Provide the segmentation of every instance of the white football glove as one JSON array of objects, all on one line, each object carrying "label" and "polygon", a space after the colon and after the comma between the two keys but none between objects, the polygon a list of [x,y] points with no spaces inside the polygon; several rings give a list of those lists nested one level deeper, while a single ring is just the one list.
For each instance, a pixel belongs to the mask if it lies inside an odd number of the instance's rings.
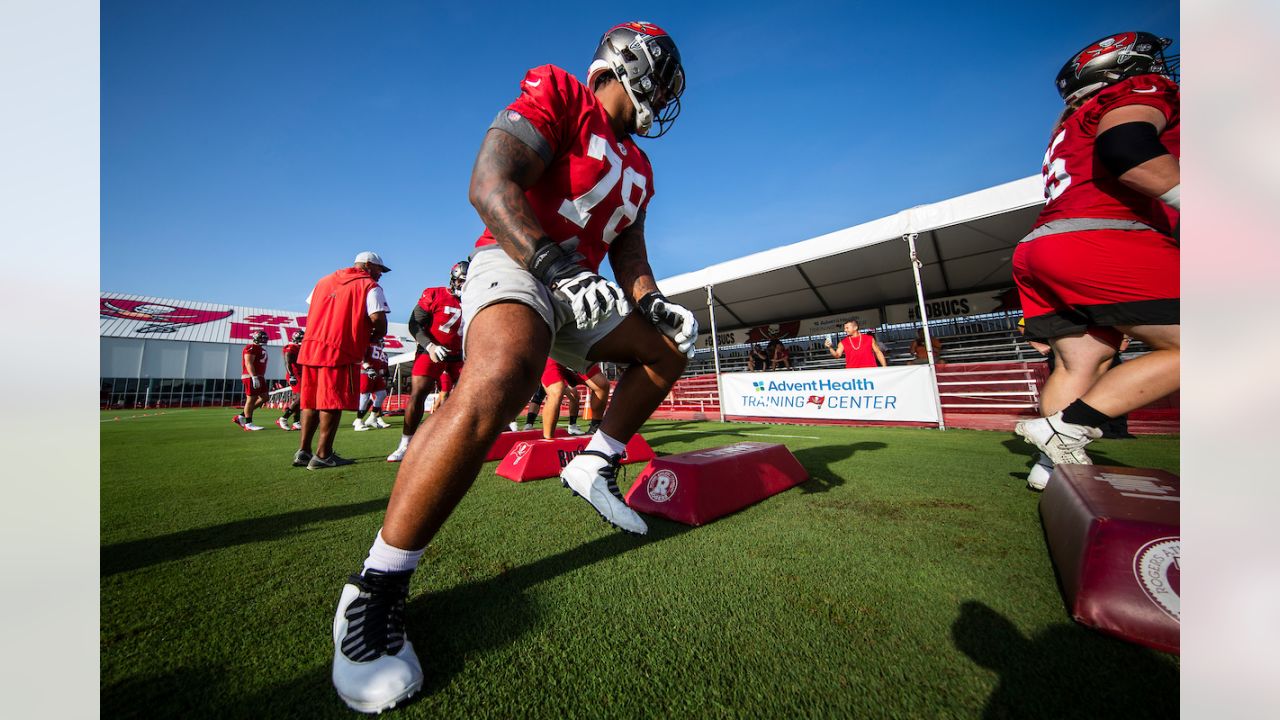
[{"label": "white football glove", "polygon": [[619,315],[624,316],[630,312],[630,306],[623,291],[614,283],[578,265],[581,255],[569,253],[548,238],[542,238],[538,243],[529,266],[530,272],[547,286],[557,298],[568,303],[573,313],[576,326],[580,329],[588,329],[596,326],[616,309]]},{"label": "white football glove", "polygon": [[258,389],[262,386],[263,378],[259,376],[251,376],[251,385],[254,390]]},{"label": "white football glove", "polygon": [[550,287],[554,294],[568,303],[574,315],[575,323],[579,329],[590,329],[608,317],[615,307],[619,315],[624,316],[630,312],[630,305],[620,287],[599,275],[586,270],[582,270],[566,279],[557,280]]},{"label": "white football glove", "polygon": [[638,304],[645,318],[676,343],[678,349],[690,359],[694,356],[698,330],[697,322],[691,311],[666,299],[660,292],[652,291],[641,298]]},{"label": "white football glove", "polygon": [[438,363],[443,362],[448,353],[446,349],[442,346],[434,343],[427,343],[426,351],[433,361]]}]

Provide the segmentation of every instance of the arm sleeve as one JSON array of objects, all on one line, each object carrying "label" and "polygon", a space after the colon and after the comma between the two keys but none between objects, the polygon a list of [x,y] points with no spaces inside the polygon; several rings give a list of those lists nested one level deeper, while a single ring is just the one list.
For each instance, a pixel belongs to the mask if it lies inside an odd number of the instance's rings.
[{"label": "arm sleeve", "polygon": [[385,296],[383,288],[379,285],[375,284],[370,289],[366,297],[366,310],[367,314],[371,315],[377,312],[389,313],[390,309]]},{"label": "arm sleeve", "polygon": [[409,331],[418,345],[424,348],[430,343],[434,342],[434,338],[429,333],[427,327],[431,318],[431,314],[424,310],[420,306],[415,305],[411,314],[408,324]]}]

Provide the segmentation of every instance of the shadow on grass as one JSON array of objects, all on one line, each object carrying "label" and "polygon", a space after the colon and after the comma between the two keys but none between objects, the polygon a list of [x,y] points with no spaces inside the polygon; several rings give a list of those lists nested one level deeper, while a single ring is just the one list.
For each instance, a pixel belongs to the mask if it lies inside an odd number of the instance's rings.
[{"label": "shadow on grass", "polygon": [[832,465],[848,459],[856,453],[885,449],[887,445],[882,442],[857,442],[846,444],[803,448],[793,451],[794,456],[810,474],[810,479],[799,486],[804,493],[809,494],[826,492],[845,483],[845,477],[831,469]]},{"label": "shadow on grass", "polygon": [[316,523],[342,519],[385,510],[387,501],[384,497],[364,502],[302,510],[265,517],[242,520],[204,528],[183,531],[161,536],[114,544],[101,548],[100,576],[105,577],[191,556],[206,551],[285,537],[300,527]]},{"label": "shadow on grass", "polygon": [[[409,601],[406,610],[407,632],[424,667],[424,689],[407,704],[429,703],[432,696],[449,685],[470,659],[514,643],[539,623],[538,603],[527,595],[527,590],[557,577],[688,532],[693,528],[649,516],[650,533],[642,539],[616,532],[522,566],[513,567],[497,576],[437,592],[428,592]],[[337,696],[330,682],[328,655],[332,647],[326,628],[316,628],[314,643],[323,647],[326,659],[302,675],[257,692],[246,693],[227,668],[179,669],[158,676],[132,677],[102,687],[101,704],[103,717],[261,718],[266,717],[354,717]],[[562,632],[575,632],[573,627],[563,627]],[[340,583],[334,587],[334,600]],[[244,652],[253,653],[251,645]]]},{"label": "shadow on grass", "polygon": [[952,625],[953,644],[979,666],[998,672],[1000,682],[987,701],[983,718],[1099,718],[1103,717],[1150,718],[1177,717],[1179,710],[1179,675],[1177,662],[1170,656],[1104,636],[1077,625],[1055,625],[1029,639],[1009,620],[981,602],[967,601],[961,605],[959,615]]}]

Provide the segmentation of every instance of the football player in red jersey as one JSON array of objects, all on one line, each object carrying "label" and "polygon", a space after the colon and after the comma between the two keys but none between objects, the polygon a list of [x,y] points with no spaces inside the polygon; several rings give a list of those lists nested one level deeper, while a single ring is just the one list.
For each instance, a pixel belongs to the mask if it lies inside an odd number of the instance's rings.
[{"label": "football player in red jersey", "polygon": [[254,410],[264,404],[269,394],[269,390],[265,378],[267,363],[266,345],[269,338],[264,330],[256,330],[251,335],[251,342],[242,349],[242,378],[246,399],[242,413],[238,414],[233,418],[233,422],[246,431],[256,431],[264,429],[254,424],[252,418]]},{"label": "football player in red jersey", "polygon": [[598,364],[594,364],[581,374],[553,360],[548,357],[540,381],[547,394],[542,407],[543,435],[545,439],[551,439],[558,422],[561,403],[567,391],[570,405],[568,432],[571,436],[585,434],[577,425],[579,401],[575,388],[580,385],[588,387],[593,430],[597,430],[598,419],[603,416],[608,399],[610,383]]},{"label": "football player in red jersey", "polygon": [[[362,364],[362,370],[360,380],[360,399],[356,417],[352,428],[356,431],[390,427],[382,418],[382,405],[387,395],[387,379],[389,375],[388,359],[383,345],[384,340],[380,338],[371,343]],[[368,421],[363,420],[366,414],[370,414]]]},{"label": "football player in red jersey", "polygon": [[424,290],[408,321],[410,333],[418,343],[412,371],[409,403],[405,410],[403,430],[398,447],[386,458],[390,462],[401,462],[424,414],[425,401],[432,392],[436,391],[433,413],[448,396],[460,376],[462,365],[462,312],[459,298],[467,277],[469,261],[460,261],[451,268],[448,286],[428,288]]},{"label": "football player in red jersey", "polygon": [[[1043,489],[1053,463],[1091,464],[1084,446],[1101,435],[1101,424],[1178,390],[1180,355],[1179,284],[1179,245],[1176,234],[1180,184],[1180,93],[1175,79],[1176,57],[1163,54],[1170,41],[1145,32],[1126,32],[1105,37],[1072,56],[1057,75],[1057,87],[1067,106],[1054,126],[1043,164],[1046,203],[1030,233],[1021,240],[1013,256],[1014,278],[1020,293],[1028,335],[1046,338],[1058,361],[1041,394],[1041,419],[1020,422],[1015,431],[1042,452],[1027,482],[1032,488]],[[1108,370],[1125,334],[1143,340],[1153,352]]]},{"label": "football player in red jersey", "polygon": [[[300,376],[300,370],[297,360],[305,334],[303,330],[299,329],[292,334],[290,343],[285,345],[282,353],[287,373],[287,379],[291,392],[290,403],[281,417],[277,419],[277,426],[284,430],[300,430],[300,401],[298,391],[298,384]],[[289,423],[288,419],[291,415],[294,419],[293,424]]]},{"label": "football player in red jersey", "polygon": [[[698,333],[693,313],[667,300],[658,290],[645,250],[645,208],[654,191],[653,172],[633,135],[656,137],[666,132],[677,115],[685,85],[679,51],[669,35],[654,24],[633,22],[612,27],[599,42],[585,84],[554,65],[536,67],[524,76],[519,97],[499,113],[484,138],[472,173],[469,196],[486,227],[473,254],[462,299],[466,374],[446,404],[428,419],[430,434],[411,445],[399,470],[384,523],[360,572],[344,587],[335,618],[333,680],[340,697],[351,707],[373,713],[397,704],[421,688],[423,673],[403,628],[403,610],[410,576],[428,544],[471,485],[498,433],[531,397],[548,355],[577,371],[604,360],[627,364],[600,430],[565,469],[561,480],[614,526],[640,535],[648,530],[643,520],[622,501],[614,476],[625,444],[663,399],[684,368]],[[599,276],[599,265],[608,255],[616,283]]]}]

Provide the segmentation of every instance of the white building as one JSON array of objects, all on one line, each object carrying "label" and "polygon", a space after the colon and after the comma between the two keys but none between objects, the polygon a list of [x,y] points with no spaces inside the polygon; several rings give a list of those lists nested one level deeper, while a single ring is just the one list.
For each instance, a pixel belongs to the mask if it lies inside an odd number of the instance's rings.
[{"label": "white building", "polygon": [[[305,327],[306,311],[267,309],[106,292],[100,295],[100,327],[101,407],[156,407],[242,405],[244,396],[241,380],[241,352],[253,331],[260,329],[268,333],[268,385],[284,384],[286,373],[281,350],[295,330]],[[405,323],[390,323],[386,340],[387,353],[392,356],[413,351],[414,345]]]}]

